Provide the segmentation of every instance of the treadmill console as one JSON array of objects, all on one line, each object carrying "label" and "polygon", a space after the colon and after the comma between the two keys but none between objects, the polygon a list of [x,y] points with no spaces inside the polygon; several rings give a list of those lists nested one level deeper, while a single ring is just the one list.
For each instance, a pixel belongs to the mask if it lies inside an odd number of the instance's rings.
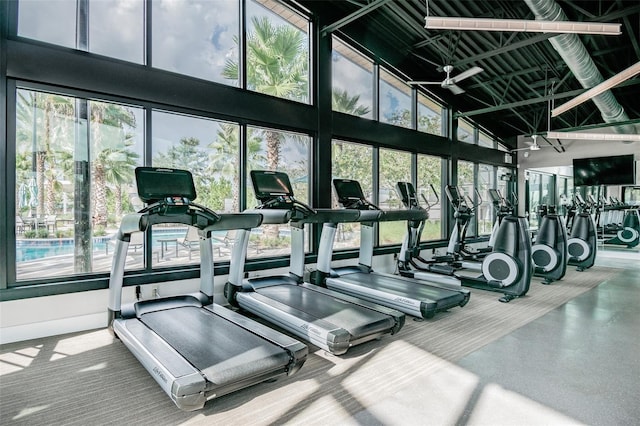
[{"label": "treadmill console", "polygon": [[340,204],[349,209],[369,210],[370,209],[378,210],[380,209],[367,201],[365,197],[360,184],[358,181],[347,179],[334,179],[333,182],[337,197]]},{"label": "treadmill console", "polygon": [[196,199],[196,192],[192,175],[189,171],[176,169],[145,167],[136,167],[135,172],[139,198],[144,202],[150,204],[167,199],[169,203],[186,203]]},{"label": "treadmill console", "polygon": [[254,170],[250,173],[255,195],[261,205],[257,208],[274,209],[287,209],[295,211],[301,211],[306,214],[313,214],[315,211],[305,204],[296,200],[293,191],[290,180],[287,174],[282,172]]},{"label": "treadmill console", "polygon": [[147,167],[136,167],[135,173],[138,195],[142,201],[149,205],[140,211],[150,215],[171,216],[183,215],[188,213],[193,215],[196,210],[201,222],[203,217],[205,223],[216,222],[220,218],[216,213],[204,207],[193,203],[197,196],[192,174],[187,170]]}]

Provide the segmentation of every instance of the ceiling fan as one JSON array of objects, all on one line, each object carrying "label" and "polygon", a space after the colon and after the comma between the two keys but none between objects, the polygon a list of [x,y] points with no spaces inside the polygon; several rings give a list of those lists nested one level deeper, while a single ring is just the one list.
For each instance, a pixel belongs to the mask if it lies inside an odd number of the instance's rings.
[{"label": "ceiling fan", "polygon": [[522,151],[536,151],[541,149],[542,148],[554,148],[554,146],[552,145],[544,145],[542,146],[538,144],[537,139],[539,135],[535,134],[531,136],[532,140],[533,141],[525,141],[524,143],[529,146],[526,147],[513,149],[512,148],[511,152]]},{"label": "ceiling fan", "polygon": [[442,81],[409,81],[408,84],[413,85],[439,85],[443,88],[449,89],[452,93],[456,95],[464,93],[466,91],[458,86],[457,83],[472,76],[484,71],[481,67],[475,66],[455,76],[451,76],[451,72],[453,69],[453,65],[447,65],[442,68],[446,73],[446,78]]}]

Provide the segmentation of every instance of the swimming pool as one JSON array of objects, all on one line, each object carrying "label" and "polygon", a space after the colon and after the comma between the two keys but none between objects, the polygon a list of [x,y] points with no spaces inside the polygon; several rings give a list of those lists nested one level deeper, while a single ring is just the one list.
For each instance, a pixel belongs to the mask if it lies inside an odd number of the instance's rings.
[{"label": "swimming pool", "polygon": [[[16,240],[16,263],[36,260],[63,255],[70,255],[74,254],[74,238],[60,238],[58,239],[22,239]],[[184,237],[186,233],[186,229],[183,230],[175,229],[169,230],[154,230],[152,237],[152,243],[154,248],[160,248],[160,244],[159,239],[174,239],[181,241]],[[107,253],[106,246],[112,238],[111,236],[93,237],[93,243],[92,252]],[[113,250],[109,249],[109,254],[112,254]]]}]

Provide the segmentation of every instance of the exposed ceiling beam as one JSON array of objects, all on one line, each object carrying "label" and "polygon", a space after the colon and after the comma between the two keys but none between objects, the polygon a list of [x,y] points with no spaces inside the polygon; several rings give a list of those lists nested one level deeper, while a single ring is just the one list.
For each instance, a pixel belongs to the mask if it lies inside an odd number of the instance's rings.
[{"label": "exposed ceiling beam", "polygon": [[[465,112],[455,113],[453,117],[467,117],[489,113],[507,109],[510,109],[542,102],[580,95],[586,91],[586,89],[578,89],[567,92],[544,96],[536,98],[489,107]],[[616,86],[616,88],[619,88],[632,85],[640,84],[640,79],[633,80],[628,80]]]},{"label": "exposed ceiling beam", "polygon": [[530,99],[484,108],[471,111],[456,113],[454,114],[454,118],[459,117],[467,117],[485,114],[503,110],[506,110],[528,105],[544,102],[553,99],[557,99],[570,97],[578,95],[584,92],[584,89],[578,89],[572,91]]},{"label": "exposed ceiling beam", "polygon": [[326,26],[322,28],[321,32],[322,36],[329,34],[354,21],[365,15],[379,7],[387,3],[392,0],[376,0],[351,14],[339,20],[332,24]]},{"label": "exposed ceiling beam", "polygon": [[455,62],[453,65],[457,67],[471,63],[515,50],[533,44],[547,40],[558,34],[546,33],[542,33],[517,42],[512,43],[494,50],[488,51],[475,56],[469,57],[463,60]]}]

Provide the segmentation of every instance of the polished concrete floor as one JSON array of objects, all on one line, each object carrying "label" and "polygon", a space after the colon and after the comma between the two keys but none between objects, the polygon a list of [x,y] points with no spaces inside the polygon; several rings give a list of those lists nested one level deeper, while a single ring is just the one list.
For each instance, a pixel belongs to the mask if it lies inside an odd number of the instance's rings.
[{"label": "polished concrete floor", "polygon": [[477,376],[479,382],[457,424],[562,424],[623,425],[639,424],[640,420],[640,324],[640,252],[606,247],[598,253],[597,265],[625,269],[620,274],[512,333],[463,358],[458,365]]}]

